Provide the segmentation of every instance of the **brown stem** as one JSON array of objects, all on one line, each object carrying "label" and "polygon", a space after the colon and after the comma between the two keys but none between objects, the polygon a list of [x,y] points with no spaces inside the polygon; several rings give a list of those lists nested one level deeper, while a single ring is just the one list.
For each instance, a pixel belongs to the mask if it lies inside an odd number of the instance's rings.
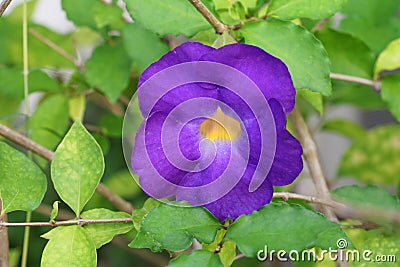
[{"label": "brown stem", "polygon": [[10,4],[12,0],[5,0],[1,3],[0,8],[0,17],[1,17],[7,8]]},{"label": "brown stem", "polygon": [[372,87],[375,91],[379,92],[381,89],[381,82],[377,81],[370,80],[363,78],[347,75],[343,74],[331,73],[330,76],[331,79],[345,81],[349,82],[356,83]]},{"label": "brown stem", "polygon": [[216,18],[201,1],[202,0],[189,0],[189,1],[203,16],[212,26],[215,29],[216,33],[221,34],[228,29],[227,28],[227,27]]},{"label": "brown stem", "polygon": [[[9,261],[8,257],[9,251],[9,245],[8,232],[7,228],[3,227],[0,226],[0,267],[9,267]],[[2,213],[2,202],[0,198],[0,224],[5,223],[7,222],[7,215],[4,213]]]},{"label": "brown stem", "polygon": [[78,225],[99,224],[123,223],[131,223],[133,219],[129,218],[116,218],[114,219],[96,219],[98,220],[82,219],[65,221],[47,222],[26,222],[18,223],[0,222],[0,227],[22,227],[26,226],[31,227],[55,227],[59,226]]},{"label": "brown stem", "polygon": [[[36,143],[30,139],[15,131],[9,128],[4,125],[0,124],[0,135],[17,144],[31,151],[50,162],[51,162],[54,156],[54,152],[49,150],[46,148]],[[130,214],[132,213],[133,209],[132,205],[111,191],[103,184],[99,183],[98,187],[96,188],[96,192],[100,194],[117,208],[122,211],[126,212]]]},{"label": "brown stem", "polygon": [[[296,106],[292,112],[289,116],[292,122],[294,128],[298,136],[303,148],[303,155],[309,169],[319,197],[324,200],[329,202],[333,201],[331,199],[329,190],[322,169],[319,159],[316,144],[312,137],[310,132],[300,112]],[[323,212],[330,220],[334,222],[339,222],[335,214],[332,209],[326,206],[320,206]]]}]

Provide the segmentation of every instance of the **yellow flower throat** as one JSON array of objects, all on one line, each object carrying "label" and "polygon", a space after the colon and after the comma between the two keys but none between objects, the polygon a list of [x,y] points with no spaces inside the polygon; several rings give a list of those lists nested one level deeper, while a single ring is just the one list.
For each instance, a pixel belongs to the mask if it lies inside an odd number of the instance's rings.
[{"label": "yellow flower throat", "polygon": [[201,135],[208,139],[212,141],[232,141],[236,139],[240,136],[241,132],[241,127],[239,121],[223,113],[223,112],[219,106],[217,110],[212,117],[207,119],[201,123],[199,130]]}]

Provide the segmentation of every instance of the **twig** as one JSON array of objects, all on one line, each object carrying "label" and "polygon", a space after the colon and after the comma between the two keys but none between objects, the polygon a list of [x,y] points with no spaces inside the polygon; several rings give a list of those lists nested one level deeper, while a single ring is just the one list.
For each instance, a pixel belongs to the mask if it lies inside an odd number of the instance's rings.
[{"label": "twig", "polygon": [[[54,156],[54,152],[49,150],[46,148],[36,143],[30,139],[13,130],[9,128],[4,125],[0,124],[0,135],[17,144],[31,151],[50,162],[51,162]],[[126,201],[111,191],[103,184],[100,182],[98,186],[95,191],[101,195],[111,203],[118,209],[125,212],[131,214],[133,210],[132,204]]]},{"label": "twig", "polygon": [[45,37],[35,30],[30,28],[29,33],[41,42],[46,45],[60,55],[69,61],[73,64],[79,69],[82,69],[82,65],[80,64],[78,60],[73,57],[63,49],[50,40]]},{"label": "twig", "polygon": [[377,81],[370,80],[363,78],[352,76],[342,74],[332,73],[331,72],[330,77],[331,79],[345,81],[349,82],[356,83],[372,87],[376,92],[379,92],[381,89],[381,82]]},{"label": "twig", "polygon": [[311,32],[315,32],[321,30],[324,26],[329,20],[329,18],[325,18],[321,20],[312,28]]},{"label": "twig", "polygon": [[86,219],[82,219],[66,221],[44,222],[28,222],[16,223],[4,222],[0,222],[0,227],[19,227],[23,226],[36,227],[55,227],[59,226],[78,225],[99,224],[123,223],[131,223],[133,219],[129,218],[115,218],[113,219],[100,219],[94,220]]},{"label": "twig", "polygon": [[[326,201],[331,202],[330,193],[322,169],[318,156],[317,149],[316,145],[304,120],[300,112],[296,106],[292,112],[289,116],[292,122],[294,128],[299,138],[303,148],[303,153],[304,157],[309,169],[319,197]],[[323,205],[321,208],[324,214],[332,221],[337,223],[338,220],[332,209],[328,207]]]},{"label": "twig", "polygon": [[216,18],[201,1],[202,0],[189,0],[189,1],[203,16],[212,26],[215,29],[216,33],[221,34],[228,29],[227,28],[227,27]]},{"label": "twig", "polygon": [[[9,267],[9,258],[8,260],[9,248],[8,229],[0,226],[0,267]],[[0,223],[6,223],[7,221],[7,217],[6,213],[2,213],[2,202],[0,197]]]},{"label": "twig", "polygon": [[313,196],[310,196],[293,193],[287,192],[277,192],[273,194],[273,198],[280,198],[285,201],[292,199],[302,200],[311,203],[319,204],[327,206],[334,208],[339,207],[344,207],[345,205],[341,203],[331,200],[330,201],[322,199],[317,198]]},{"label": "twig", "polygon": [[10,4],[12,0],[5,0],[1,3],[0,8],[0,17],[1,17],[7,8]]}]

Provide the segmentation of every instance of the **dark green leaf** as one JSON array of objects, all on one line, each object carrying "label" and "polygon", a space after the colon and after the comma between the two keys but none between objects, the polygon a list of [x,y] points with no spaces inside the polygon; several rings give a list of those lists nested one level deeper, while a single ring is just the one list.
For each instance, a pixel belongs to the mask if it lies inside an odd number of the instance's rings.
[{"label": "dark green leaf", "polygon": [[157,200],[152,198],[148,198],[145,202],[142,208],[134,210],[132,216],[134,224],[135,229],[138,231],[140,230],[140,226],[143,219],[151,210],[161,205],[161,202]]},{"label": "dark green leaf", "polygon": [[231,240],[235,242],[241,252],[250,257],[255,257],[258,251],[263,249],[267,245],[269,251],[282,249],[287,251],[292,250],[301,251],[308,248],[319,247],[325,249],[337,247],[336,243],[339,238],[345,238],[351,246],[351,243],[339,225],[331,222],[320,214],[314,212],[296,204],[278,203],[274,202],[247,216],[240,216],[230,227],[226,236],[226,240]]},{"label": "dark green leaf", "polygon": [[105,114],[101,119],[99,123],[99,127],[101,128],[102,134],[103,132],[106,136],[117,137],[121,137],[122,135],[123,117],[117,116],[113,114]]},{"label": "dark green leaf", "polygon": [[0,197],[2,200],[2,212],[6,213],[17,210],[32,211],[40,205],[46,191],[47,185],[47,180],[45,175],[37,165],[36,165],[21,152],[11,147],[4,142],[0,142]]},{"label": "dark green leaf", "polygon": [[348,120],[342,119],[333,119],[325,122],[322,127],[322,130],[336,132],[345,136],[352,139],[356,140],[363,137],[366,133],[365,129],[363,127],[356,123]]},{"label": "dark green leaf", "polygon": [[87,131],[78,120],[73,125],[56,150],[51,166],[51,177],[54,184],[54,187],[61,198],[78,216],[86,203],[87,203],[93,194],[99,182],[104,170],[104,161],[101,149],[92,136]]},{"label": "dark green leaf", "polygon": [[301,18],[320,19],[332,16],[334,14],[342,9],[347,0],[332,0],[328,1],[322,0],[273,0],[269,6],[268,10],[268,14],[273,16],[277,16],[282,19],[289,20],[297,18]]},{"label": "dark green leaf", "polygon": [[330,73],[328,56],[322,44],[309,32],[303,28],[290,22],[282,21],[274,19],[269,19],[266,21],[245,24],[240,32],[244,37],[246,43],[258,46],[274,56],[281,59],[287,65],[292,77],[296,89],[307,89],[327,95],[331,95],[331,85],[329,75]]},{"label": "dark green leaf", "polygon": [[399,121],[400,121],[400,75],[390,75],[392,76],[387,76],[383,77],[382,82],[381,94],[382,98],[388,105],[389,109],[395,118]]},{"label": "dark green leaf", "polygon": [[169,34],[177,35],[182,34],[189,37],[192,36],[198,32],[212,27],[209,24],[188,0],[165,0],[161,1],[157,0],[126,0],[127,9],[135,21],[137,21],[151,31],[161,35],[162,36]]},{"label": "dark green leaf", "polygon": [[[129,232],[133,227],[132,222],[124,222],[120,223],[94,224],[89,224],[84,226],[84,228],[92,240],[94,244],[97,249],[111,241],[115,235],[123,234]],[[115,212],[110,210],[104,209],[94,209],[87,211],[83,212],[81,216],[84,219],[92,219],[90,220],[99,219],[111,219],[130,218],[129,214],[122,212]]]},{"label": "dark green leaf", "polygon": [[86,74],[87,80],[92,86],[96,87],[101,91],[109,98],[111,102],[115,102],[123,91],[127,86],[129,82],[131,63],[129,56],[122,45],[123,44],[117,44],[112,46],[106,43],[105,43],[95,49],[91,57],[86,64]]},{"label": "dark green leaf", "polygon": [[369,185],[365,187],[361,187],[356,185],[346,186],[338,188],[332,191],[332,195],[337,199],[342,202],[348,203],[356,206],[366,208],[366,209],[371,208],[387,210],[400,210],[400,204],[399,199],[382,188],[374,185]]},{"label": "dark green leaf", "polygon": [[109,178],[103,182],[106,186],[108,188],[113,192],[124,198],[130,198],[142,192],[139,186],[133,178],[131,174],[128,170],[124,170],[112,174]]},{"label": "dark green leaf", "polygon": [[207,250],[195,250],[188,254],[183,254],[172,260],[168,266],[169,267],[185,267],[189,266],[204,267],[222,267],[224,266],[221,262],[219,258],[218,254],[214,254],[214,253]]},{"label": "dark green leaf", "polygon": [[41,267],[70,266],[91,267],[95,267],[97,264],[97,260],[96,249],[91,239],[82,227],[73,225],[75,226],[71,226],[59,227],[51,231],[44,236],[43,237],[50,239],[47,244],[43,252],[41,260]]},{"label": "dark green leaf", "polygon": [[124,29],[123,36],[124,34],[124,45],[127,52],[131,58],[138,66],[140,72],[142,72],[151,64],[161,58],[165,54],[169,51],[169,47],[164,43],[160,39],[157,35],[152,32],[145,29],[138,23],[128,24]]},{"label": "dark green leaf", "polygon": [[339,176],[351,176],[358,179],[363,182],[369,183],[388,184],[390,185],[399,183],[400,177],[400,164],[399,160],[400,150],[400,127],[388,125],[374,129],[370,131],[360,139],[357,140],[344,154],[339,170]]},{"label": "dark green leaf", "polygon": [[149,248],[153,251],[161,251],[163,248],[171,251],[178,251],[187,249],[191,244],[194,237],[200,242],[205,243],[210,243],[214,240],[217,230],[221,226],[217,219],[213,217],[210,213],[203,208],[199,207],[182,207],[163,204],[151,210],[143,219],[141,223],[139,232],[135,239],[131,242],[130,246],[136,248]]}]

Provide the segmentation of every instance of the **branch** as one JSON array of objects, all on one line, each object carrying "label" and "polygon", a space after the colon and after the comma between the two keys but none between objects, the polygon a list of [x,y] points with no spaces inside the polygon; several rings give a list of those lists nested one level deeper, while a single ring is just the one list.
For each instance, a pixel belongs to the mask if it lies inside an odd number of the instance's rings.
[{"label": "branch", "polygon": [[19,227],[23,226],[24,227],[28,226],[29,227],[55,227],[59,226],[78,225],[83,226],[81,225],[96,224],[101,224],[122,223],[132,223],[132,219],[130,218],[116,218],[114,219],[100,219],[94,220],[86,219],[82,219],[66,221],[44,222],[26,222],[18,223],[0,222],[0,227]]},{"label": "branch", "polygon": [[0,8],[0,17],[1,17],[7,8],[10,4],[12,0],[5,0],[1,3]]},{"label": "branch", "polygon": [[[315,143],[305,122],[300,112],[297,107],[295,107],[289,117],[291,120],[294,128],[299,138],[303,148],[303,155],[306,162],[310,171],[311,176],[315,185],[318,196],[326,201],[331,202],[330,193],[322,169],[318,156],[317,148]],[[324,206],[320,206],[323,212],[330,220],[334,222],[339,222],[336,216],[331,208]]]},{"label": "branch", "polygon": [[341,74],[333,73],[331,73],[330,76],[331,79],[345,81],[349,82],[356,83],[372,87],[376,92],[379,92],[381,89],[381,82],[377,81],[370,80],[358,77]]},{"label": "branch", "polygon": [[73,57],[69,54],[63,49],[50,40],[45,37],[35,30],[30,28],[29,33],[41,42],[47,46],[66,59],[76,66],[78,69],[82,69],[82,65]]},{"label": "branch", "polygon": [[[50,162],[51,162],[54,156],[54,152],[49,150],[46,148],[36,143],[30,139],[13,130],[9,128],[4,125],[0,124],[0,135],[17,144],[31,151]],[[95,191],[100,194],[117,208],[121,211],[132,214],[133,208],[131,204],[120,197],[111,191],[105,186],[100,182],[98,186]]]},{"label": "branch", "polygon": [[212,26],[215,29],[216,33],[221,34],[227,30],[227,27],[216,18],[210,11],[201,1],[202,0],[189,0],[189,1],[203,16]]},{"label": "branch", "polygon": [[279,198],[285,201],[292,199],[302,200],[311,203],[319,204],[327,206],[334,208],[339,207],[345,207],[345,205],[341,203],[331,200],[326,200],[317,198],[313,196],[310,196],[293,193],[287,192],[277,192],[273,194],[273,198]]}]

